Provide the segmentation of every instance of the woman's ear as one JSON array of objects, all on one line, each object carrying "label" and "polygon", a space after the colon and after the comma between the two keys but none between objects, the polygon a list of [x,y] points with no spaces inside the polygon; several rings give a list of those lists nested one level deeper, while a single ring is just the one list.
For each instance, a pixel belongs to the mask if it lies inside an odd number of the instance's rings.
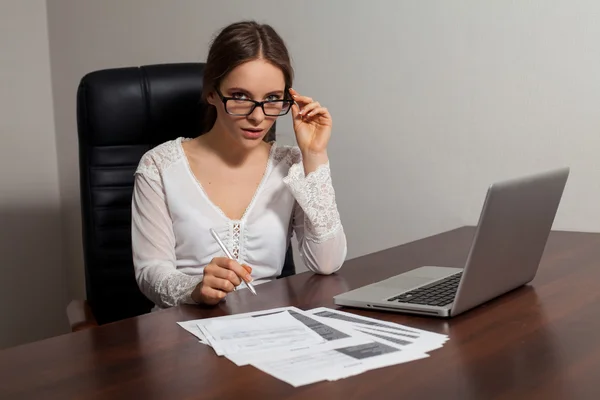
[{"label": "woman's ear", "polygon": [[216,106],[216,95],[214,91],[210,91],[207,95],[206,97],[207,103],[212,105],[215,106]]}]

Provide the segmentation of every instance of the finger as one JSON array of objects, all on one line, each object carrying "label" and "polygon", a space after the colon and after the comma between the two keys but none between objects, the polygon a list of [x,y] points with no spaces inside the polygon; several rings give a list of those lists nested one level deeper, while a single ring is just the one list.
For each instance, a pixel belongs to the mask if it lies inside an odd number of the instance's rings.
[{"label": "finger", "polygon": [[297,97],[298,94],[294,89],[290,88],[289,91],[290,96],[292,96],[292,98],[293,102],[291,107],[292,117],[293,121],[301,121],[300,111],[300,107],[298,103],[295,101],[294,97]]},{"label": "finger", "polygon": [[201,296],[203,297],[205,303],[210,304],[215,304],[217,303],[224,298],[227,294],[226,292],[212,288],[206,285],[203,285],[201,292]]},{"label": "finger", "polygon": [[252,272],[252,268],[248,265],[246,264],[242,264],[242,267],[250,274]]},{"label": "finger", "polygon": [[295,101],[301,104],[308,104],[313,102],[313,99],[309,97],[300,95],[297,91],[291,88],[290,89],[290,93]]},{"label": "finger", "polygon": [[293,120],[301,120],[301,116],[299,112],[300,110],[299,105],[295,102],[294,101],[291,108]]},{"label": "finger", "polygon": [[210,276],[205,278],[205,285],[213,289],[220,290],[226,293],[229,293],[235,290],[235,286],[230,280],[221,278],[214,276]]},{"label": "finger", "polygon": [[216,271],[222,268],[215,264],[214,260],[212,260],[204,269],[204,275],[206,276],[210,275],[214,275],[215,271]]},{"label": "finger", "polygon": [[251,282],[252,280],[251,276],[246,271],[237,261],[226,258],[216,258],[215,261],[218,266],[228,269],[236,273],[236,274],[247,282]]},{"label": "finger", "polygon": [[295,89],[291,88],[290,87],[288,91],[290,95],[291,96],[293,97],[291,98],[298,96],[299,94]]},{"label": "finger", "polygon": [[329,120],[330,116],[328,110],[324,107],[318,107],[306,114],[305,118],[309,118],[310,119],[318,116],[322,116],[328,118]]},{"label": "finger", "polygon": [[318,103],[320,102],[313,102],[309,104],[304,106],[300,111],[300,114],[304,116],[305,115],[306,115],[315,109],[320,107],[322,106]]},{"label": "finger", "polygon": [[239,276],[233,271],[229,269],[225,268],[219,268],[214,271],[213,276],[216,278],[223,279],[227,280],[233,284],[231,285],[237,286],[241,284],[241,280]]}]

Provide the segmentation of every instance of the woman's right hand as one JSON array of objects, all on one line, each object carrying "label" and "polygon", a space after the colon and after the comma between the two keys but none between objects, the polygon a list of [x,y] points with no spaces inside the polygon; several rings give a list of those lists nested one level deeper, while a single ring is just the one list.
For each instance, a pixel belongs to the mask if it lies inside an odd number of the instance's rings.
[{"label": "woman's right hand", "polygon": [[237,286],[241,284],[241,279],[247,282],[253,281],[250,275],[252,268],[246,265],[242,266],[236,261],[225,257],[216,257],[205,267],[203,279],[197,286],[192,293],[192,299],[196,302],[211,305],[217,304],[220,301],[230,292],[234,290]]}]

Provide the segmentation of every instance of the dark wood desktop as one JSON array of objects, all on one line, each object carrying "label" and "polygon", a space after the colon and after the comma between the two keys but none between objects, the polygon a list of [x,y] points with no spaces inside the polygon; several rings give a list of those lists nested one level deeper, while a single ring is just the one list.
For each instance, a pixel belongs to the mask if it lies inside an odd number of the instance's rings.
[{"label": "dark wood desktop", "polygon": [[260,285],[256,297],[245,291],[234,292],[223,304],[213,308],[183,306],[0,351],[0,398],[63,399],[192,399],[490,399],[600,399],[600,234],[569,232],[552,232],[537,275],[532,283],[452,319],[441,319],[371,311],[345,310],[450,335],[449,342],[425,359],[375,370],[335,382],[326,382],[295,388],[251,367],[238,367],[216,354],[175,323],[179,321],[292,305],[305,309],[321,306],[334,307],[332,296],[422,265],[463,266],[474,231],[473,227],[466,227],[348,261],[339,273],[331,276],[318,276],[306,273]]}]

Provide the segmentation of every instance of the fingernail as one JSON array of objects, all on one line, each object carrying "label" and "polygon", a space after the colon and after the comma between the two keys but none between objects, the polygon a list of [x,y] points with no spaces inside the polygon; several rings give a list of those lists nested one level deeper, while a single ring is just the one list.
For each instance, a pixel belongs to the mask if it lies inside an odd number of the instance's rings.
[{"label": "fingernail", "polygon": [[248,282],[252,282],[253,279],[252,278],[250,275],[245,275],[245,280]]}]

